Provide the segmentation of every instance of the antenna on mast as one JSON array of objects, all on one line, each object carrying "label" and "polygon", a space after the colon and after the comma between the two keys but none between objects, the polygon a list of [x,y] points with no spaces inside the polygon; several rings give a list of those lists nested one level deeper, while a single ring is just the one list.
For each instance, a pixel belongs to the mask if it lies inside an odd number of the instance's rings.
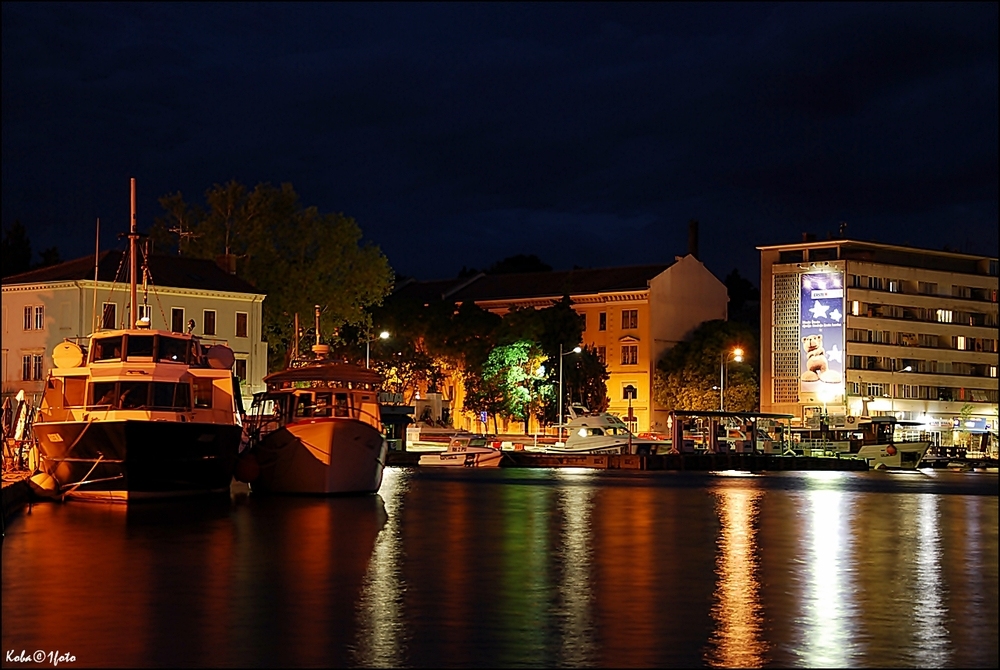
[{"label": "antenna on mast", "polygon": [[92,311],[93,325],[92,332],[98,330],[99,325],[97,309],[97,286],[98,280],[99,258],[100,224],[100,219],[97,217],[96,228],[95,255],[94,277],[93,296],[93,307]]},{"label": "antenna on mast", "polygon": [[135,178],[131,178],[130,182],[131,186],[131,214],[129,238],[130,272],[130,296],[129,319],[129,328],[135,327],[137,308],[137,282],[136,278],[137,270],[137,247],[136,242],[138,238],[136,216],[136,182]]}]

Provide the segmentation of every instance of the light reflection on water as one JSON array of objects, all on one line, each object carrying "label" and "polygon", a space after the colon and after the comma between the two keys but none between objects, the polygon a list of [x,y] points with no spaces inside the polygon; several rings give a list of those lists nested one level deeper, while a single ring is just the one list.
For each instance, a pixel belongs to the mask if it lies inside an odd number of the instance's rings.
[{"label": "light reflection on water", "polygon": [[333,499],[255,497],[123,507],[80,504],[38,505],[9,524],[3,547],[3,650],[57,649],[74,653],[78,666],[417,667],[995,667],[997,663],[997,477],[954,472],[901,478],[878,473],[783,473],[768,475],[500,469],[493,472],[389,468],[379,496]]}]

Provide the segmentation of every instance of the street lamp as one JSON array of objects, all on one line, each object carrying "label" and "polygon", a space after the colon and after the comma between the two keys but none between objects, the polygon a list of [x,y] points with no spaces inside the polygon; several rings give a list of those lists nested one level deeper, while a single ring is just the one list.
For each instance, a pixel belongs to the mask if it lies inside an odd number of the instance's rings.
[{"label": "street lamp", "polygon": [[368,338],[366,341],[366,368],[370,368],[370,343],[378,339],[387,339],[390,337],[390,333],[387,331],[381,331],[377,337],[373,338]]},{"label": "street lamp", "polygon": [[[894,376],[897,371],[896,370],[892,370],[890,379],[891,391],[891,414],[895,417],[894,405],[895,393],[895,389]],[[908,372],[912,371],[912,366],[907,366],[901,369],[897,372]]]},{"label": "street lamp", "polygon": [[720,355],[720,411],[724,411],[724,394],[726,370],[729,360],[733,360],[737,362],[742,362],[743,350],[738,347],[729,352],[723,351]]},{"label": "street lamp", "polygon": [[577,346],[569,352],[563,352],[563,346],[560,342],[559,349],[559,415],[558,442],[562,442],[563,416],[563,357],[570,354],[581,352],[581,347]]}]

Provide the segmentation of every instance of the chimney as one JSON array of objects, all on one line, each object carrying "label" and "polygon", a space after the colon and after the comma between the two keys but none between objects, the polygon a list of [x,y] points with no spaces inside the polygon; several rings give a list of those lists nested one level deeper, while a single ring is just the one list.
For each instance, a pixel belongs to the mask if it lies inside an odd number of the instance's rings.
[{"label": "chimney", "polygon": [[688,228],[688,253],[697,259],[699,258],[698,243],[698,221],[694,219],[689,221]]},{"label": "chimney", "polygon": [[236,275],[236,255],[232,254],[225,254],[223,255],[216,256],[215,261],[216,263],[221,269],[229,274]]},{"label": "chimney", "polygon": [[816,242],[816,237],[815,233],[811,233],[803,232],[802,235],[802,242]]}]

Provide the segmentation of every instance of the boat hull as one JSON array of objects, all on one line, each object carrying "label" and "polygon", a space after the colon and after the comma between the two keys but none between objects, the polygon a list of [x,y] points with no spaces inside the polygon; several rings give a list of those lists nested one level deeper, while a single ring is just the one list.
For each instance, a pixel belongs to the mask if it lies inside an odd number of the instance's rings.
[{"label": "boat hull", "polygon": [[499,467],[504,454],[498,450],[490,450],[482,452],[453,452],[427,453],[421,456],[418,463],[421,466],[469,467]]},{"label": "boat hull", "polygon": [[917,469],[930,446],[930,442],[906,442],[889,445],[865,445],[852,457],[867,461],[870,468],[877,469],[885,468],[890,469]]},{"label": "boat hull", "polygon": [[38,440],[41,470],[55,479],[61,494],[83,497],[93,494],[108,494],[117,499],[159,497],[229,491],[242,434],[241,425],[163,421],[108,420],[85,422],[36,422],[32,428]]},{"label": "boat hull", "polygon": [[337,494],[368,494],[377,492],[381,484],[387,448],[387,444],[382,434],[368,423],[348,418],[324,418],[292,423],[273,431],[259,441],[253,448],[253,455],[257,463],[258,473],[251,485],[251,490],[265,492],[330,495]]}]

